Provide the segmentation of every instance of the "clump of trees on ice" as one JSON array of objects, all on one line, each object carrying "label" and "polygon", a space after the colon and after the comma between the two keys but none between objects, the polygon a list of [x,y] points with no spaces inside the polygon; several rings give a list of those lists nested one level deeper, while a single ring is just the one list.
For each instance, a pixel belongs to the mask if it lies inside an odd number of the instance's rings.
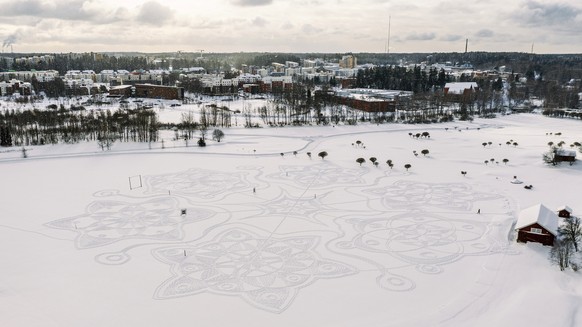
[{"label": "clump of trees on ice", "polygon": [[12,110],[0,111],[0,146],[25,146],[64,143],[76,143],[84,141],[97,141],[105,147],[116,140],[131,142],[153,142],[157,141],[160,126],[157,115],[153,110],[118,110],[113,112],[109,110],[97,111],[78,111],[62,108],[43,110]]},{"label": "clump of trees on ice", "polygon": [[563,223],[558,229],[558,237],[551,251],[550,256],[552,261],[559,266],[563,272],[566,268],[571,268],[576,272],[580,267],[579,256],[575,256],[579,250],[579,243],[582,238],[582,220],[574,216],[567,218],[563,218]]}]

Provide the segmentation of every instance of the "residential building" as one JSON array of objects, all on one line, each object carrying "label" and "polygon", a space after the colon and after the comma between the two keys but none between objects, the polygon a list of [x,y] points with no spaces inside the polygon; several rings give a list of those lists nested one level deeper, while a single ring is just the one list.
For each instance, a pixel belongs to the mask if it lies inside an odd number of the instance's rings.
[{"label": "residential building", "polygon": [[355,56],[351,55],[344,55],[340,61],[339,62],[339,67],[341,68],[345,68],[352,69],[356,68],[357,64],[357,59]]},{"label": "residential building", "polygon": [[538,204],[527,208],[520,212],[515,228],[518,234],[517,237],[517,242],[536,242],[545,245],[552,246],[557,235],[558,227],[558,216],[551,210],[542,204]]}]

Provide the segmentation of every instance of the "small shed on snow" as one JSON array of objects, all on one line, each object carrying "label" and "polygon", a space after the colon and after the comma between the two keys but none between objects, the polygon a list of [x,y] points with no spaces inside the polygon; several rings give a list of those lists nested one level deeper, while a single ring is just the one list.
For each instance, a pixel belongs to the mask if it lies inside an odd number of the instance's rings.
[{"label": "small shed on snow", "polygon": [[576,160],[576,151],[572,150],[561,149],[557,149],[555,152],[554,159],[557,162],[575,162]]},{"label": "small shed on snow", "polygon": [[517,239],[518,242],[535,242],[547,245],[552,246],[557,235],[558,225],[558,215],[546,207],[542,204],[538,204],[525,209],[520,212],[515,228],[518,234]]},{"label": "small shed on snow", "polygon": [[559,217],[566,218],[570,218],[573,211],[571,208],[565,205],[563,206],[562,206],[557,209],[558,215]]}]

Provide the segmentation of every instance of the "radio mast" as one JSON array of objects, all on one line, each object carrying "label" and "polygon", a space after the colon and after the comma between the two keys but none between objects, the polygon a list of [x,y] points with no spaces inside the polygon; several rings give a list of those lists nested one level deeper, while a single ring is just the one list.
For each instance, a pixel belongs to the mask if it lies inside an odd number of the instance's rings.
[{"label": "radio mast", "polygon": [[390,41],[391,25],[391,17],[389,14],[389,19],[388,34],[386,50],[386,53],[389,54],[390,52]]}]

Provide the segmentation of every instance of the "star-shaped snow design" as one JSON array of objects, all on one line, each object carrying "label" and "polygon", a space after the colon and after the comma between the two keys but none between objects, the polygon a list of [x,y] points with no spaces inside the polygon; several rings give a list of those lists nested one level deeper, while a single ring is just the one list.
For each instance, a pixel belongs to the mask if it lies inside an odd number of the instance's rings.
[{"label": "star-shaped snow design", "polygon": [[263,213],[260,215],[255,215],[249,218],[257,218],[264,217],[271,218],[274,216],[284,217],[294,219],[299,219],[313,223],[325,225],[315,217],[319,213],[325,212],[329,210],[333,210],[333,208],[329,207],[322,203],[322,201],[327,195],[327,193],[322,193],[316,196],[308,195],[310,196],[305,195],[302,197],[293,197],[287,191],[282,191],[282,193],[276,198],[268,202],[256,204],[262,209]]},{"label": "star-shaped snow design", "polygon": [[400,208],[412,206],[421,206],[426,205],[446,209],[465,211],[470,211],[474,202],[497,199],[502,197],[495,194],[481,193],[473,191],[469,185],[461,183],[427,183],[408,181],[398,181],[391,186],[366,190],[363,192],[375,195],[381,196],[385,205],[391,208]]},{"label": "star-shaped snow design", "polygon": [[242,229],[232,229],[218,235],[214,240],[197,246],[176,246],[157,249],[152,252],[158,260],[171,265],[172,277],[162,284],[156,291],[155,298],[164,299],[195,295],[203,292],[240,297],[257,308],[276,313],[281,313],[289,307],[300,289],[324,278],[338,278],[356,273],[356,269],[343,263],[321,258],[315,251],[319,239],[317,237],[303,236],[283,238],[263,237]]},{"label": "star-shaped snow design", "polygon": [[424,272],[428,272],[428,266],[435,270],[440,265],[451,263],[460,259],[465,256],[469,256],[490,254],[494,244],[490,244],[485,236],[487,232],[487,224],[471,220],[445,218],[435,214],[419,211],[388,217],[381,217],[369,219],[351,219],[350,221],[356,234],[350,242],[351,247],[370,252],[385,253],[406,263],[414,265]]},{"label": "star-shaped snow design", "polygon": [[95,201],[88,206],[85,214],[73,217],[57,220],[46,224],[47,227],[74,231],[78,233],[75,243],[76,247],[81,249],[97,247],[128,239],[151,239],[167,241],[179,240],[183,238],[182,225],[209,218],[214,214],[207,210],[195,208],[188,208],[186,215],[182,216],[178,201],[173,198],[159,198],[137,203],[132,203],[111,200]]},{"label": "star-shaped snow design", "polygon": [[269,175],[268,178],[274,178],[283,180],[288,179],[299,185],[303,188],[309,187],[318,188],[333,186],[361,184],[364,182],[362,178],[365,171],[358,169],[346,169],[329,165],[318,164],[320,165],[302,166],[281,166],[279,173]]},{"label": "star-shaped snow design", "polygon": [[180,195],[195,196],[201,198],[214,198],[219,195],[224,193],[231,192],[229,193],[251,188],[251,184],[246,180],[243,173],[228,173],[199,169],[191,169],[181,172],[161,175],[149,176],[145,177],[145,182],[148,187],[148,193],[169,193],[173,195]]}]

